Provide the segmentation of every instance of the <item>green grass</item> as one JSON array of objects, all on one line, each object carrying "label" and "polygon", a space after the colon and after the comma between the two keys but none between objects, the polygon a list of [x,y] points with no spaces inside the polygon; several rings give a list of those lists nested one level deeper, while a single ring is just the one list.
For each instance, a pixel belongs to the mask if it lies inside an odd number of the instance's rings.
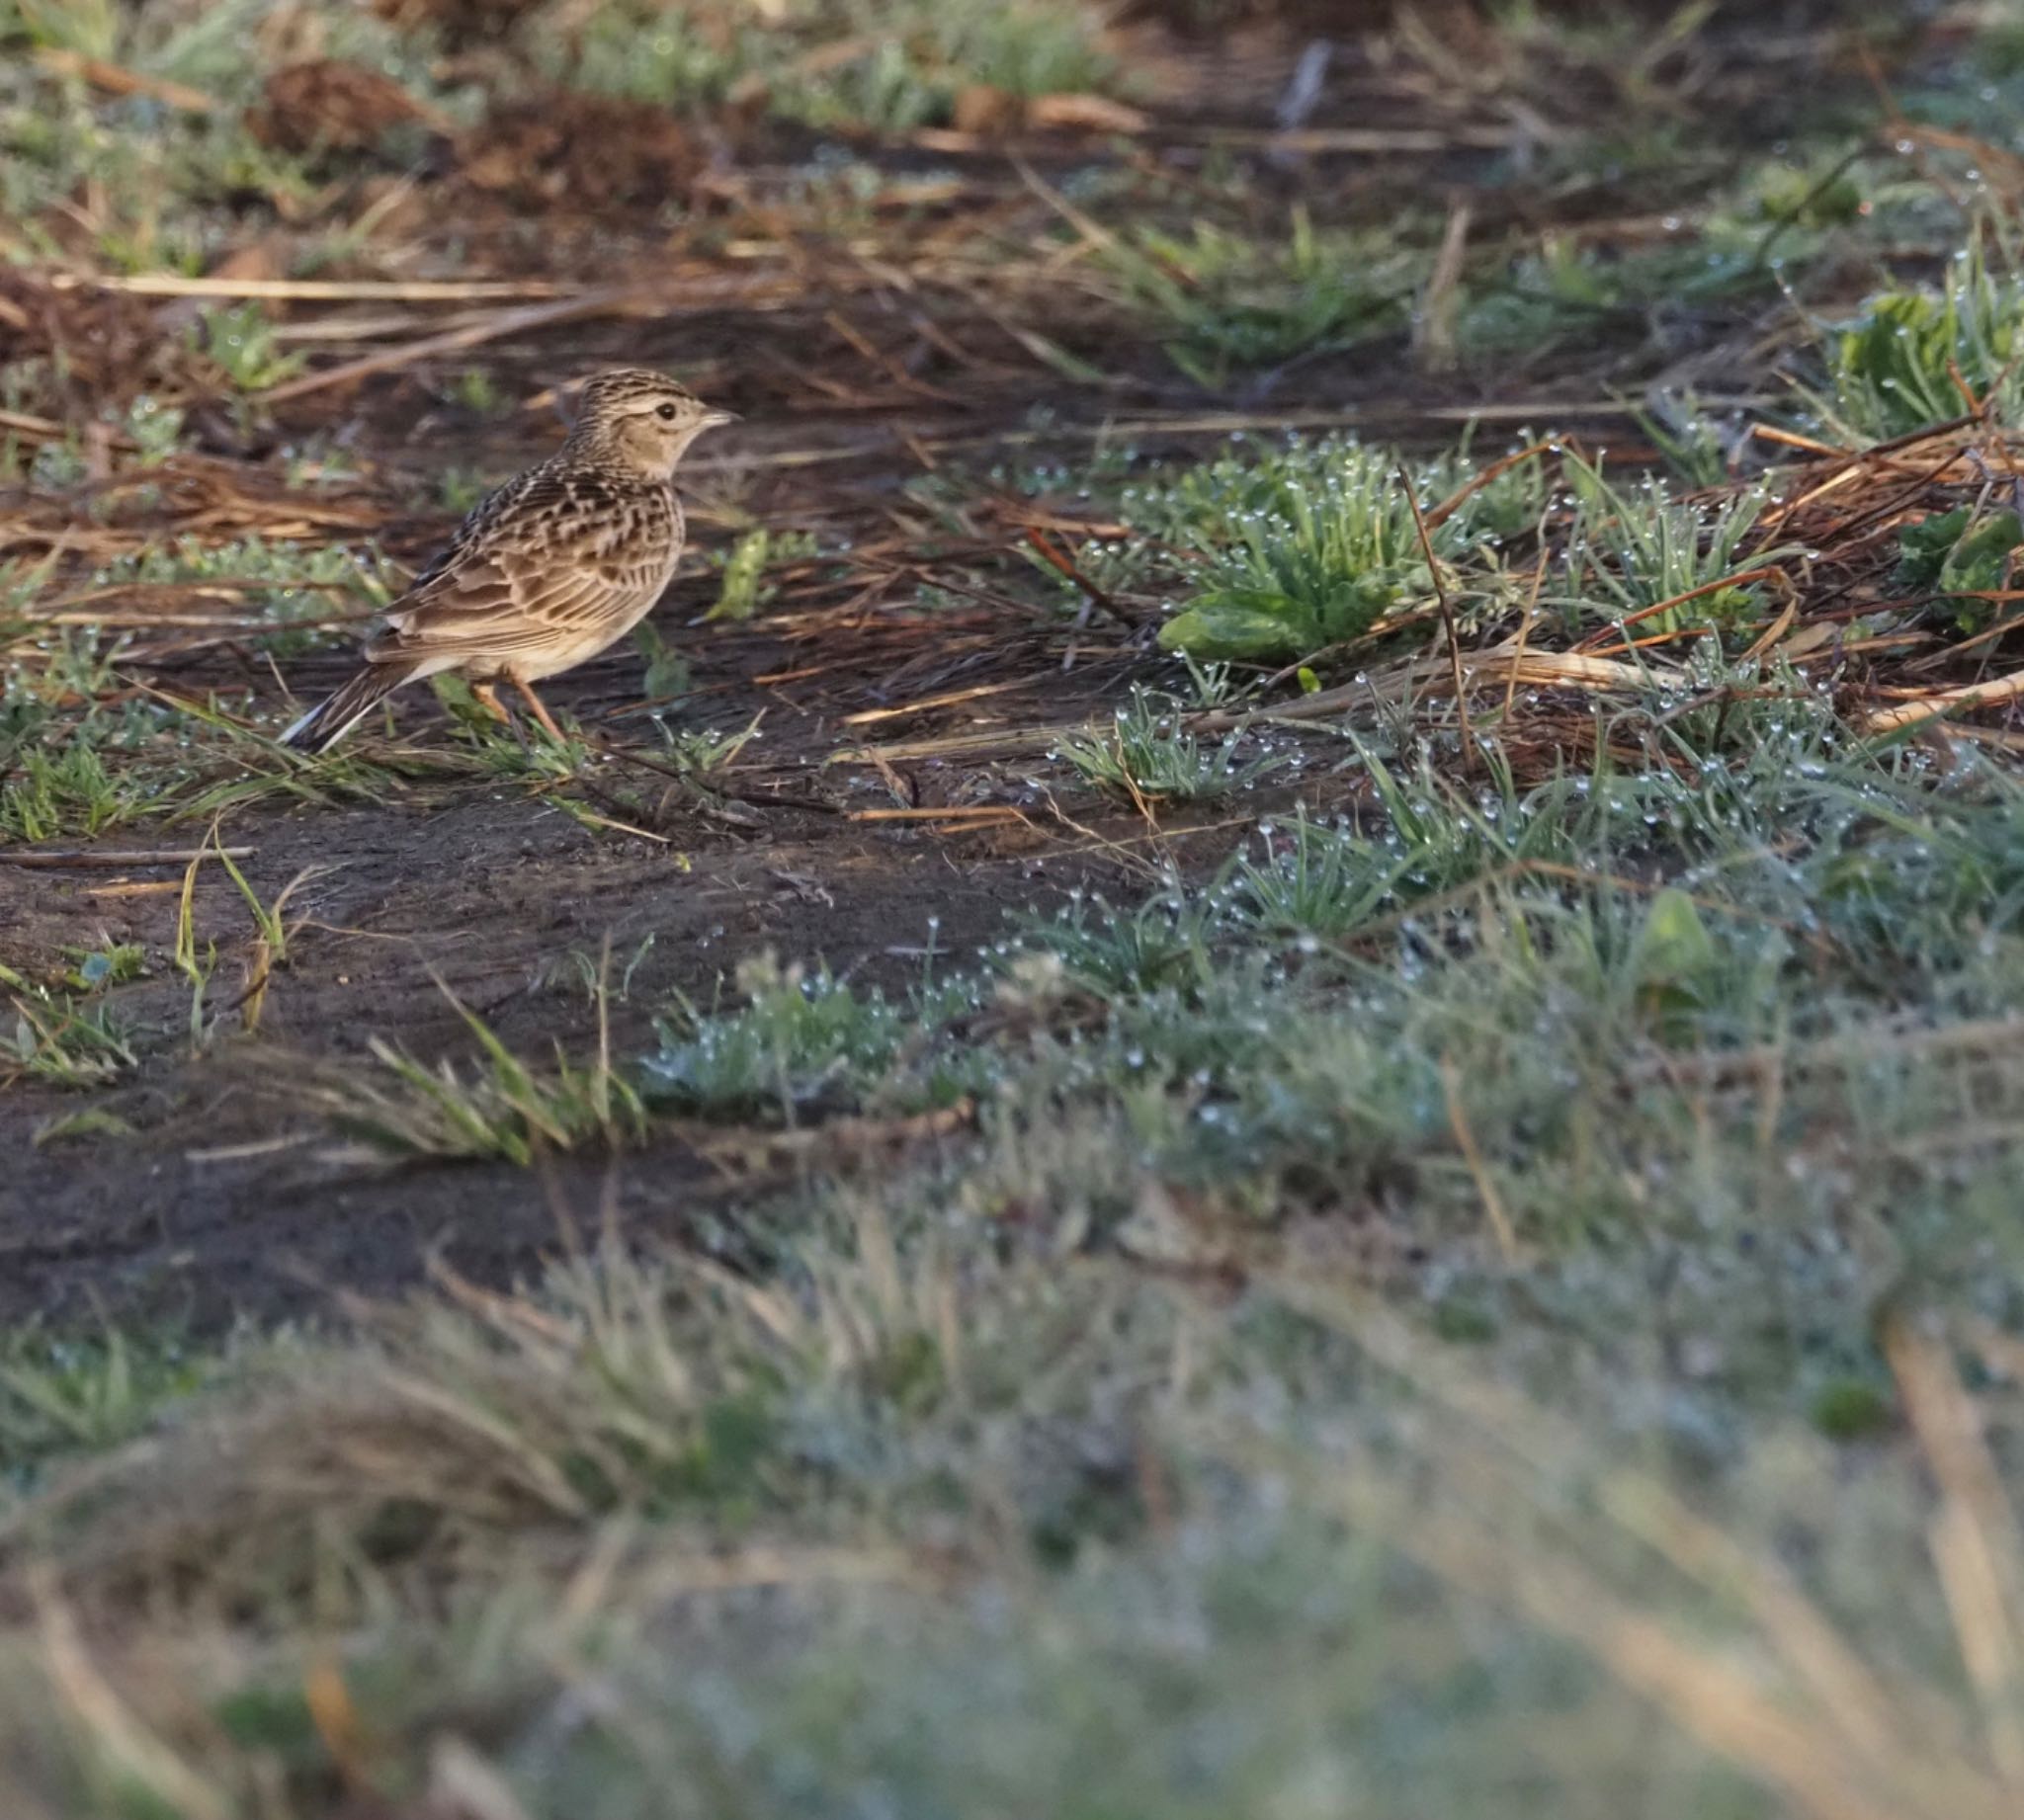
[{"label": "green grass", "polygon": [[184,1398],[218,1373],[225,1352],[167,1329],[127,1334],[117,1328],[59,1338],[31,1326],[10,1333],[0,1347],[0,1487],[18,1492],[30,1486],[64,1456],[112,1449],[142,1433],[162,1410]]},{"label": "green grass", "polygon": [[1278,761],[1263,755],[1239,764],[1237,754],[1243,736],[1235,733],[1210,746],[1184,728],[1174,703],[1136,689],[1129,704],[1118,709],[1109,727],[1063,741],[1059,754],[1085,779],[1140,800],[1211,798],[1244,788],[1276,768]]},{"label": "green grass", "polygon": [[[566,23],[537,14],[519,34],[540,67],[567,85],[699,113],[742,87],[760,96],[772,114],[820,128],[904,132],[948,120],[959,91],[979,84],[1019,96],[1097,90],[1113,86],[1117,71],[1100,42],[1100,15],[1073,0],[1044,0],[1012,10],[973,0],[931,6],[915,0],[797,0],[763,22],[730,10],[690,12],[644,0],[630,1]],[[824,45],[837,45],[844,54],[822,57]]]},{"label": "green grass", "polygon": [[51,841],[60,837],[88,839],[154,808],[153,791],[144,781],[129,774],[114,776],[93,744],[78,742],[56,752],[30,748],[19,755],[19,775],[0,786],[0,837],[31,844]]},{"label": "green grass", "polygon": [[[1150,580],[1148,553],[1159,544],[1195,558],[1185,571],[1186,604],[1161,626],[1160,644],[1193,660],[1300,658],[1364,634],[1388,613],[1434,597],[1427,546],[1446,569],[1466,551],[1491,571],[1503,540],[1529,530],[1544,509],[1544,485],[1537,461],[1524,459],[1478,487],[1447,519],[1431,523],[1423,545],[1395,453],[1333,436],[1310,443],[1296,438],[1281,447],[1243,446],[1212,461],[1152,476],[1122,489],[1119,512],[1140,538],[1117,548],[1097,544],[1082,551],[1082,568],[1101,584],[1144,588]],[[1464,456],[1414,464],[1413,481],[1424,513],[1430,514],[1477,473],[1478,464]]]},{"label": "green grass", "polygon": [[[0,1553],[57,1561],[70,1600],[180,1613],[208,1653],[173,1680],[102,1642],[126,1701],[113,1724],[74,1680],[1,1666],[0,1760],[43,1801],[95,1812],[281,1783],[298,1815],[330,1811],[334,1710],[353,1712],[385,1787],[426,1786],[464,1740],[536,1820],[692,1810],[788,1814],[871,1797],[931,1811],[1300,1812],[1543,1801],[1566,1813],[1775,1817],[1882,1725],[1891,1820],[2002,1812],[1927,1542],[1951,1482],[1904,1435],[1952,1352],[2015,1330],[2013,1184],[2024,1112],[2024,791],[1999,768],[1863,748],[1789,677],[1721,717],[1639,703],[1616,734],[1684,761],[1520,781],[1504,761],[1463,784],[1433,746],[1348,746],[1374,802],[1365,824],[1273,817],[1219,873],[1120,904],[1083,896],[890,997],[806,967],[749,965],[729,1006],[682,1008],[647,1052],[533,1068],[473,1022],[479,1067],[426,1068],[389,1053],[333,1110],[395,1154],[507,1157],[634,1141],[646,1109],[806,1127],[975,1101],[970,1132],[860,1176],[818,1173],[717,1229],[708,1249],[586,1256],[522,1296],[429,1297],[210,1391],[137,1395],[110,1363],[19,1406],[32,1489]],[[1776,1705],[1806,1748],[1796,1760],[1708,1717],[1741,1690]],[[1859,1706],[1820,1662],[1858,1664],[1889,1693]],[[676,1672],[707,1617],[711,1675]]]},{"label": "green grass", "polygon": [[632,1082],[613,1066],[607,1048],[585,1063],[571,1062],[558,1047],[550,1067],[532,1066],[514,1053],[482,1020],[450,997],[476,1044],[476,1061],[465,1069],[447,1059],[432,1068],[379,1037],[370,1042],[376,1071],[324,1067],[299,1085],[302,1098],[319,1109],[341,1133],[387,1157],[494,1158],[525,1166],[543,1155],[589,1146],[618,1150],[641,1134],[645,1122],[642,1102]]},{"label": "green grass", "polygon": [[1180,370],[1209,389],[1223,387],[1237,371],[1277,364],[1305,354],[1337,351],[1404,327],[1411,295],[1424,280],[1428,259],[1388,232],[1320,231],[1297,208],[1284,241],[1260,240],[1199,220],[1186,239],[1151,228],[1104,243],[1104,266],[1118,281],[1126,303],[1163,325],[1166,352]]},{"label": "green grass", "polygon": [[[1748,489],[1706,505],[1674,499],[1665,485],[1652,479],[1636,488],[1615,487],[1600,468],[1569,453],[1561,462],[1576,502],[1575,519],[1567,537],[1565,558],[1570,578],[1585,583],[1610,619],[1642,614],[1640,635],[1670,631],[1683,622],[1733,621],[1753,612],[1764,598],[1761,582],[1726,586],[1729,577],[1779,562],[1799,553],[1788,545],[1765,545],[1741,554],[1767,502],[1763,493]],[[1648,611],[1687,595],[1696,597],[1655,614]]]},{"label": "green grass", "polygon": [[108,1007],[91,1003],[89,998],[34,984],[6,966],[0,966],[0,987],[5,989],[4,1009],[0,1009],[0,1078],[23,1076],[56,1086],[79,1088],[101,1085],[135,1065],[136,1059],[130,1036]]},{"label": "green grass", "polygon": [[[1125,529],[1075,552],[1081,572],[1165,627],[1169,652],[1105,651],[1138,693],[1059,757],[1115,798],[1074,854],[1038,853],[1002,926],[953,953],[901,928],[756,957],[689,996],[691,917],[549,956],[497,1026],[467,1013],[445,1056],[388,1042],[265,1074],[289,1136],[349,1138],[335,1165],[307,1146],[262,1169],[432,1164],[513,1184],[589,1213],[608,1168],[645,1219],[511,1288],[455,1276],[269,1350],[135,1325],[15,1333],[0,1360],[0,1810],[27,1820],[330,1820],[350,1812],[563,1820],[843,1814],[1154,1817],[1553,1814],[1565,1820],[2008,1820],[2024,1783],[2006,1640],[2023,1634],[2016,1183],[2024,1136],[2024,791],[2000,747],[1869,742],[1843,717],[1857,672],[1746,650],[1785,585],[1728,581],[1764,558],[1762,499],[1791,495],[1691,399],[1657,404],[1676,482],[1556,445],[1472,493],[1421,541],[1396,454],[1337,438],[1146,466],[1121,431],[1084,466],[1000,470],[1008,489]],[[1934,217],[1894,161],[1807,143],[1709,189],[1719,88],[1669,119],[1671,68],[1717,54],[1693,7],[1657,30],[1501,15],[1534,69],[1482,68],[1477,115],[1534,103],[1537,71],[1620,63],[1625,106],[1513,180],[1512,209],[1482,209],[1456,294],[1458,351],[1486,365],[1557,349],[1573,397],[1642,331],[1665,366],[1826,283],[1891,290],[1816,357],[1817,415],[1852,440],[1953,414],[1948,361],[2008,410],[2010,281],[1993,248],[1916,292],[1893,234]],[[153,811],[190,830],[251,809],[402,800],[420,764],[367,741],[315,762],[281,752],[223,703],[134,698],[132,646],[85,629],[20,626],[50,586],[257,580],[248,644],[290,656],[361,557],[251,543],[167,546],[79,579],[82,553],[1,575],[0,839],[80,839]],[[969,80],[1024,91],[1122,84],[1082,12],[903,4],[890,34],[846,0],[792,2],[763,41],[750,10],[539,8],[503,49],[446,52],[361,12],[325,43],[429,84],[487,58],[705,114],[750,77],[743,105],[843,135],[944,123]],[[59,198],[86,211],[65,260],[199,269],[286,214],[304,263],[366,204],[350,169],[264,168],[235,124],[262,77],[239,6],[185,41],[175,12],[0,1],[0,53],[50,40],[225,99],[209,123],[7,64],[8,214],[31,257]],[[186,889],[172,952],[86,931],[32,969],[0,954],[0,1082],[31,1144],[131,1143],[135,1166],[178,1170],[206,1117],[226,989],[321,961],[289,906],[241,874],[215,928]],[[1220,145],[1154,185],[1212,226],[1138,236],[1113,298],[1210,387],[1397,332],[1415,261],[1317,217],[1223,224],[1251,167]],[[1539,649],[1718,583],[1641,630],[1674,634],[1643,690],[1472,703],[1473,728],[1384,687],[1444,657],[1437,578],[1469,652],[1526,622]],[[2019,545],[1998,469],[1878,524],[1875,577],[1979,630]],[[599,793],[589,753],[482,728],[444,763],[495,794]],[[888,504],[968,553],[1014,540],[955,461]],[[203,325],[226,391],[257,390],[294,352],[252,314]],[[666,766],[704,794],[748,752],[758,721],[731,735],[664,729]],[[188,989],[193,1065],[127,1016],[150,963]],[[799,543],[736,541],[717,617],[748,618]],[[818,160],[780,194],[859,196],[822,229],[877,244],[873,186]],[[110,405],[144,467],[219,427]],[[1379,670],[1322,714],[1253,669]],[[1630,213],[1681,221],[1498,241],[1573,193],[1587,222]],[[28,467],[35,487],[85,488],[96,454],[81,425]],[[1486,465],[1414,451],[1409,481],[1431,514]],[[1140,415],[1129,393],[1031,419],[1042,461],[1062,428]],[[907,827],[876,835],[928,880],[966,852]],[[73,1240],[61,1218],[7,1227],[31,1271]],[[437,372],[457,413],[490,412],[489,369]],[[681,654],[649,642],[655,700],[689,690]],[[598,1035],[555,1047],[547,1029],[587,998]],[[853,35],[867,41],[825,77],[796,62]],[[1100,192],[1090,140],[1060,194]]]},{"label": "green grass", "polygon": [[[1452,1810],[1522,1797],[1571,1813],[1778,1817],[1792,1788],[1828,1789],[1883,1728],[1866,1785],[1892,1820],[2003,1812],[1928,1541],[1961,1466],[1905,1437],[1961,1386],[1951,1357],[2014,1327],[2012,1195],[2024,1082],[2012,1056],[2024,975],[2024,797],[2001,772],[1849,750],[1826,717],[1759,703],[1753,730],[1703,767],[1445,787],[1415,753],[1361,754],[1387,812],[1370,830],[1277,821],[1225,874],[1126,909],[1085,899],[908,1006],[781,967],[747,974],[741,1010],[690,1017],[676,1042],[715,1029],[716,1105],[901,1107],[890,1089],[960,1020],[982,1107],[971,1138],[894,1170],[789,1191],[742,1229],[765,1269],[603,1250],[525,1295],[425,1300],[179,1408],[134,1448],[47,1478],[21,1518],[75,1599],[260,1613],[261,1643],[219,1641],[176,1696],[138,1671],[121,1684],[160,1757],[56,1685],[24,1679],[0,1734],[38,1790],[74,1776],[231,1791],[278,1775],[303,1814],[327,1811],[334,1698],[310,1652],[340,1623],[342,1693],[389,1787],[442,1776],[448,1726],[542,1819],[889,1803],[949,1813]],[[1745,1691],[1781,1713],[1780,1749],[1719,1718]],[[710,1675],[675,1672],[707,1617]],[[2001,1393],[1980,1397],[2000,1445],[2011,1431]]]},{"label": "green grass", "polygon": [[977,1003],[975,986],[963,982],[937,991],[930,982],[912,1003],[899,1003],[767,954],[741,962],[734,982],[739,1005],[708,1011],[682,998],[660,1024],[658,1046],[639,1061],[640,1088],[649,1105],[718,1117],[775,1118],[792,1127],[814,1112],[881,1101],[910,1106],[953,1099],[961,1074],[943,1053],[927,1054],[924,1047],[943,1026]]}]

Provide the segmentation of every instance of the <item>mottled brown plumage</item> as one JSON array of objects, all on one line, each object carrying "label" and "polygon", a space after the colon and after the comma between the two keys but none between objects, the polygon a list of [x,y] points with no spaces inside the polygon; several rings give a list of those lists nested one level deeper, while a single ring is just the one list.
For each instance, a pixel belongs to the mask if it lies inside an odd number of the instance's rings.
[{"label": "mottled brown plumage", "polygon": [[584,385],[579,417],[561,451],[487,495],[385,616],[385,631],[362,650],[366,668],[283,734],[285,744],[324,751],[387,695],[407,682],[450,671],[464,675],[484,705],[503,715],[493,692],[499,682],[512,683],[552,737],[561,737],[532,686],[588,660],[626,634],[651,609],[675,573],[686,524],[671,482],[675,466],[697,435],[730,417],[705,405],[676,381],[644,369],[620,369],[599,374]]}]

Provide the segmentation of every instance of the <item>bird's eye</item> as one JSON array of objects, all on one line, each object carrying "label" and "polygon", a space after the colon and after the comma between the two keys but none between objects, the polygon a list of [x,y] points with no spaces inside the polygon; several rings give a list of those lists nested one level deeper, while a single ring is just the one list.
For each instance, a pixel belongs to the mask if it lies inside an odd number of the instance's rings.
[{"label": "bird's eye", "polygon": [[677,407],[670,401],[657,407],[656,414],[663,422],[673,422],[677,415]]}]

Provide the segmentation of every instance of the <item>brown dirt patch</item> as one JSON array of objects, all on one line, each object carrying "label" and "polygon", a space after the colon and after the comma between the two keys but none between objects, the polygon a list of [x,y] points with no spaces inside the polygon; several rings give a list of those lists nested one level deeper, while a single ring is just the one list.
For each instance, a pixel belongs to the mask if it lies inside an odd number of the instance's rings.
[{"label": "brown dirt patch", "polygon": [[595,211],[617,207],[649,207],[687,200],[703,167],[703,157],[691,135],[665,108],[618,98],[561,90],[497,106],[460,148],[459,165],[465,182],[535,207],[560,207]]},{"label": "brown dirt patch", "polygon": [[288,152],[373,152],[396,129],[431,123],[432,117],[403,86],[381,72],[339,58],[319,58],[282,66],[267,79],[261,103],[247,112],[247,127],[260,143]]}]

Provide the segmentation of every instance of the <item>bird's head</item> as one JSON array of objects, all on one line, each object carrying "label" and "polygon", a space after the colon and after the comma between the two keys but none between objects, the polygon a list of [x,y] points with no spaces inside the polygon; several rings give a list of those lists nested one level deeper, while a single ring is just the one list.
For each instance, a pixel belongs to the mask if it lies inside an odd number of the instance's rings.
[{"label": "bird's head", "polygon": [[709,407],[676,380],[651,370],[627,368],[600,372],[583,385],[570,441],[582,451],[612,459],[650,477],[667,479],[692,442],[706,430],[735,420],[734,413]]}]

